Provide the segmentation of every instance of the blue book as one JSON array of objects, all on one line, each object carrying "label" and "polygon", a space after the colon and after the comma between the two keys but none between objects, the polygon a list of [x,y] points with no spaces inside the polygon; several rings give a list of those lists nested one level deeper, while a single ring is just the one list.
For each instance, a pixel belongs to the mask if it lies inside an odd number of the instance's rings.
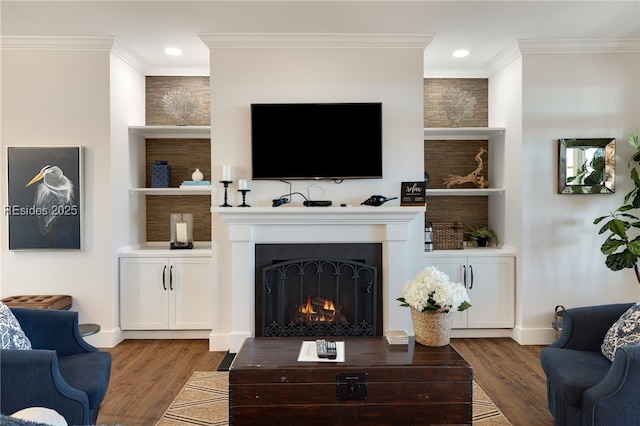
[{"label": "blue book", "polygon": [[207,180],[202,180],[204,181],[184,181],[183,180],[182,185],[186,186],[190,185],[191,186],[211,186],[211,182]]}]

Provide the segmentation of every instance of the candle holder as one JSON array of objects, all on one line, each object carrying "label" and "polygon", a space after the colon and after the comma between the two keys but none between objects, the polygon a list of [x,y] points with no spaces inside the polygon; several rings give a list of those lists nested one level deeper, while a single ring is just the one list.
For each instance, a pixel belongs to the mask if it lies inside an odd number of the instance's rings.
[{"label": "candle holder", "polygon": [[228,200],[228,194],[227,192],[229,184],[233,183],[230,181],[229,181],[224,180],[219,182],[224,184],[224,203],[218,207],[233,207],[227,202]]},{"label": "candle holder", "polygon": [[250,189],[240,189],[237,191],[242,193],[242,204],[237,207],[250,207],[250,205],[246,204],[246,202],[245,200],[247,192],[250,192]]}]

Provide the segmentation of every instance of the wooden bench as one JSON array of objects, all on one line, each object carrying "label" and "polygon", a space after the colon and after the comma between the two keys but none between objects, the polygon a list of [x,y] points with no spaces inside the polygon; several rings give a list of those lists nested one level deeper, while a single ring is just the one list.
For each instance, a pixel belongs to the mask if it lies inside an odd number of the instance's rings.
[{"label": "wooden bench", "polygon": [[68,295],[21,295],[17,296],[13,296],[2,299],[2,302],[9,307],[26,308],[38,309],[59,310],[69,310],[72,305],[72,297]]}]

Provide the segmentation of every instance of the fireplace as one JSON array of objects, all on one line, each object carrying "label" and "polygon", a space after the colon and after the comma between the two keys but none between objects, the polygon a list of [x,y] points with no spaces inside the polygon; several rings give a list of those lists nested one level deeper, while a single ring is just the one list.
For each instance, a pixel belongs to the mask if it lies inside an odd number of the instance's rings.
[{"label": "fireplace", "polygon": [[[423,255],[424,207],[395,207],[391,206],[371,207],[341,207],[313,208],[288,206],[279,208],[265,207],[237,208],[213,207],[213,250],[215,251],[213,313],[210,350],[237,352],[246,339],[260,334],[256,329],[256,278],[257,274],[256,247],[273,244],[298,248],[302,245],[322,246],[326,245],[375,244],[381,246],[382,260],[377,272],[378,281],[377,290],[382,293],[376,307],[376,328],[381,328],[383,335],[386,330],[401,329],[411,329],[410,313],[395,300],[399,296],[402,284],[423,268]],[[279,255],[273,259],[281,262],[301,258],[339,258],[359,261],[363,257],[333,253],[308,255],[295,253]],[[373,263],[367,260],[362,263]]]},{"label": "fireplace", "polygon": [[255,250],[255,335],[261,337],[311,336],[371,336],[382,335],[382,304],[382,245],[378,243],[362,243],[358,244],[257,244]]}]

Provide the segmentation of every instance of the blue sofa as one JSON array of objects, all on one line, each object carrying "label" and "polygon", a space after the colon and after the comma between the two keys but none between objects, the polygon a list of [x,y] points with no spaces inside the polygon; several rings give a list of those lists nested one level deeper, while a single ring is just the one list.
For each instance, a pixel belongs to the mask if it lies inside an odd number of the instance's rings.
[{"label": "blue sofa", "polygon": [[0,410],[5,416],[24,408],[38,406],[54,409],[64,417],[69,425],[93,425],[96,421],[100,405],[106,393],[110,377],[111,367],[111,353],[100,351],[86,342],[79,333],[78,320],[78,313],[73,311],[14,308],[10,308],[31,343],[33,350],[0,350]]},{"label": "blue sofa", "polygon": [[601,352],[601,346],[608,330],[626,310],[630,308],[633,303],[591,306],[569,309],[564,312],[562,333],[557,341],[541,351],[541,364],[547,378],[547,391],[549,408],[557,425],[610,425],[623,426],[640,425],[640,345],[631,345],[619,348],[612,363]]}]

